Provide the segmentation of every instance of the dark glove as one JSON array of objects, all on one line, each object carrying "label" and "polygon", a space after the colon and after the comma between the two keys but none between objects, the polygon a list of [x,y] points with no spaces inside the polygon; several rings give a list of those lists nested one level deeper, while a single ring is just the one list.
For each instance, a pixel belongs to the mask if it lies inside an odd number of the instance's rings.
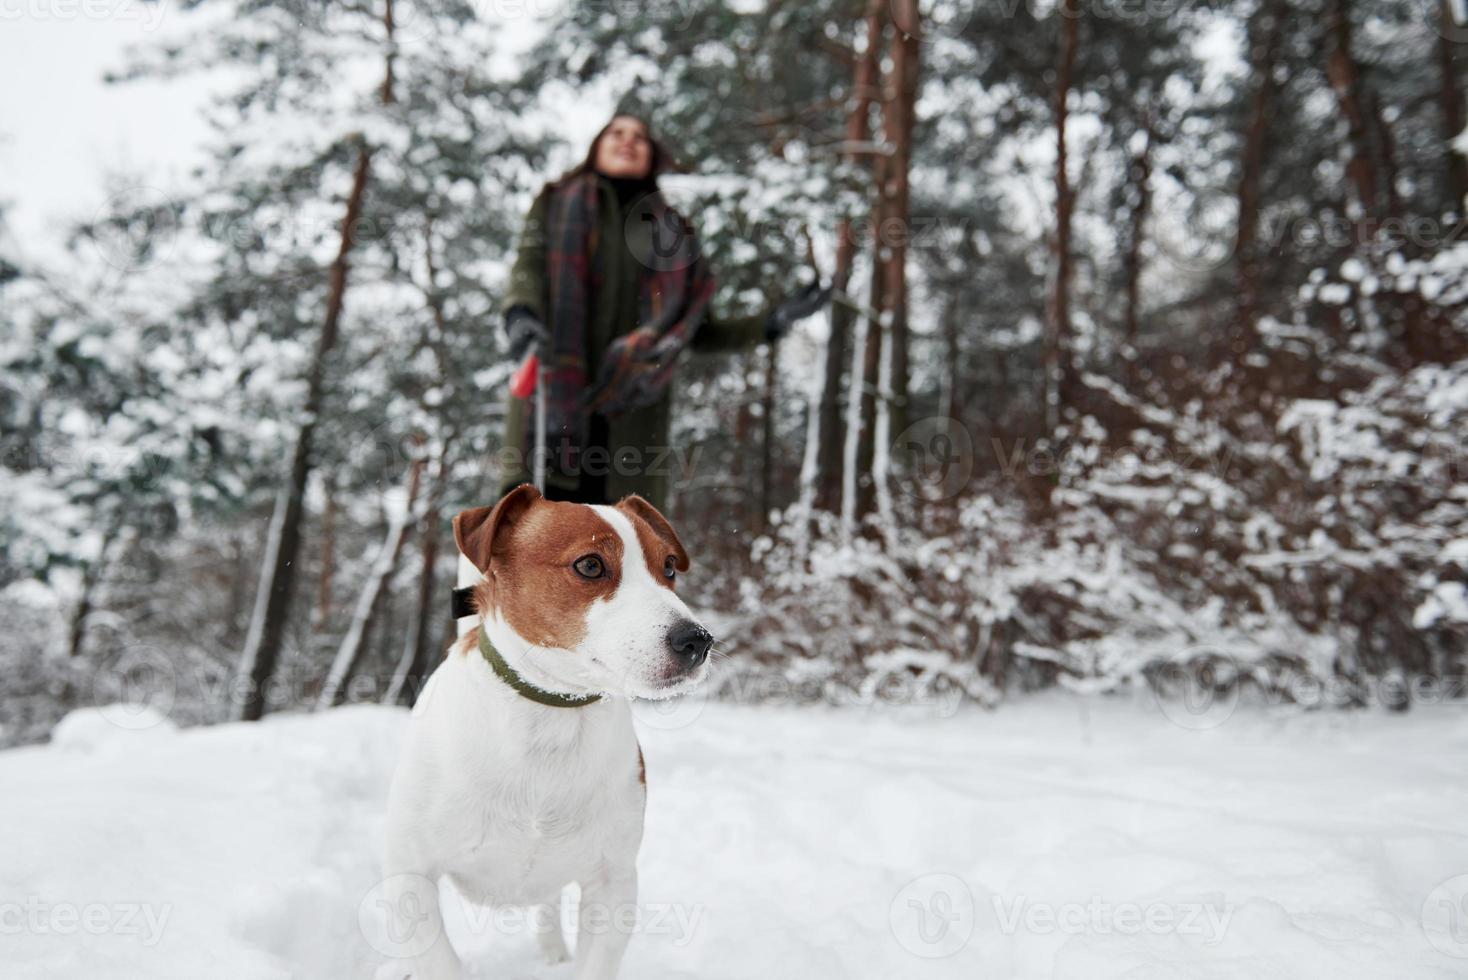
[{"label": "dark glove", "polygon": [[832,287],[824,286],[817,280],[803,287],[798,291],[778,304],[766,320],[766,340],[773,341],[784,335],[794,323],[819,311],[827,305],[832,294]]},{"label": "dark glove", "polygon": [[647,406],[657,401],[665,391],[672,372],[674,358],[666,357],[665,344],[652,329],[641,328],[613,340],[602,355],[597,382],[588,392],[587,408],[611,418],[630,410]]},{"label": "dark glove", "polygon": [[512,362],[519,363],[533,350],[538,353],[544,348],[549,338],[547,327],[525,306],[515,306],[506,314],[505,329],[507,340],[507,356]]}]

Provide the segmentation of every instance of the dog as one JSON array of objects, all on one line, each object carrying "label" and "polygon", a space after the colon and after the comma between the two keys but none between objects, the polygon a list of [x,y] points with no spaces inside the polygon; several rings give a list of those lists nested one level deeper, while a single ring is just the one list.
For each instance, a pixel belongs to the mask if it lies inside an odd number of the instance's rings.
[{"label": "dog", "polygon": [[553,502],[525,483],[494,505],[458,513],[452,526],[480,622],[459,638],[422,690],[389,794],[385,869],[390,933],[411,965],[389,975],[420,980],[455,980],[462,962],[444,932],[437,882],[446,876],[469,901],[491,907],[526,907],[541,951],[551,964],[571,959],[558,924],[562,887],[574,881],[581,887],[580,930],[573,973],[577,980],[611,980],[617,973],[635,920],[638,855],[646,800],[646,774],[627,698],[668,698],[704,682],[713,638],[675,592],[677,574],[689,568],[688,554],[668,520],[644,499],[632,495],[611,506]]}]

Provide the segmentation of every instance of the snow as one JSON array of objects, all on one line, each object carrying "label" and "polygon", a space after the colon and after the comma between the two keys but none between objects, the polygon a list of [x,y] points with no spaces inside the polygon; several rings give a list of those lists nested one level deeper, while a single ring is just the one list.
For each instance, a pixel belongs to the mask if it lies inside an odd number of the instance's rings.
[{"label": "snow", "polygon": [[27,578],[18,580],[0,589],[0,602],[10,603],[23,607],[40,610],[55,610],[59,603],[55,589],[40,580]]},{"label": "snow", "polygon": [[119,731],[135,733],[147,732],[150,738],[169,735],[178,729],[154,704],[139,703],[135,704],[115,704],[73,711],[64,717],[50,732],[50,747],[63,751],[103,754],[142,747],[137,735],[130,739],[118,738]]},{"label": "snow", "polygon": [[1468,623],[1468,587],[1459,582],[1446,582],[1438,584],[1436,588],[1414,612],[1412,621],[1414,628],[1422,629],[1436,624],[1445,619],[1460,623]]},{"label": "snow", "polygon": [[[1182,706],[1052,695],[1011,703],[998,710],[755,707],[693,701],[638,711],[649,776],[648,830],[640,861],[642,918],[623,976],[744,980],[765,976],[828,978],[1028,977],[1455,976],[1468,969],[1468,945],[1434,918],[1462,897],[1468,854],[1461,761],[1468,749],[1468,718],[1451,706],[1420,708],[1408,714],[1238,710],[1207,716],[1213,727],[1173,725]],[[399,709],[362,706],[195,730],[110,724],[109,714],[147,718],[137,707],[93,710],[67,718],[54,745],[0,753],[0,962],[24,978],[370,977],[381,965],[382,927],[375,904],[384,797],[407,714]],[[449,933],[473,958],[473,976],[569,977],[569,967],[541,968],[523,918],[471,908],[450,919]]]}]

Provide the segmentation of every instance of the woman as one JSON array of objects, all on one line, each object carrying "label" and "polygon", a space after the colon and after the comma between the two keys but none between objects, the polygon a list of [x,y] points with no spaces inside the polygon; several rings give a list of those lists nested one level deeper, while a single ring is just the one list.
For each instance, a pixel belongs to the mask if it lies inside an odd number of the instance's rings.
[{"label": "woman", "polygon": [[[664,202],[656,184],[659,174],[676,168],[643,119],[619,112],[597,136],[584,162],[540,192],[526,220],[505,303],[509,356],[517,362],[533,349],[541,356],[547,390],[547,497],[603,504],[635,491],[662,509],[677,461],[670,451],[670,380],[681,351],[734,350],[777,339],[796,321],[821,309],[830,292],[812,283],[767,314],[729,319],[712,316],[708,306],[716,287],[690,226]],[[520,463],[506,474],[505,489],[529,479],[533,449],[533,410],[527,399],[511,397],[504,444]]]}]

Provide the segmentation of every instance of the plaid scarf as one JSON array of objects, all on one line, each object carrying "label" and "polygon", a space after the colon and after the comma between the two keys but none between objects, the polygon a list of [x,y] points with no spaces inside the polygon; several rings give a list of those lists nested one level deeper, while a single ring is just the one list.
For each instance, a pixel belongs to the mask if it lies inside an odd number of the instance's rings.
[{"label": "plaid scarf", "polygon": [[[599,247],[620,247],[620,242],[599,242],[598,176],[587,171],[551,189],[547,211],[547,269],[549,352],[547,367],[547,439],[554,452],[586,445],[590,413],[597,412],[608,418],[655,403],[667,390],[678,355],[689,345],[702,322],[716,287],[690,225],[655,190],[631,206],[624,228],[638,271],[638,328],[613,340],[605,350],[595,386],[588,383],[587,334],[595,300],[604,287],[595,259]],[[646,240],[637,230],[647,224]]]}]

